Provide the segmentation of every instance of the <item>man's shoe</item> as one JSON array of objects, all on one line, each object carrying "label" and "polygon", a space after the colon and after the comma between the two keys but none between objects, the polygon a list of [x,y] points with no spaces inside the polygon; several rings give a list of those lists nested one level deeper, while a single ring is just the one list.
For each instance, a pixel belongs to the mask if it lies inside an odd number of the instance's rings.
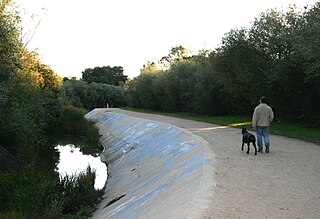
[{"label": "man's shoe", "polygon": [[269,146],[266,146],[266,148],[265,152],[268,153],[269,153]]},{"label": "man's shoe", "polygon": [[258,152],[262,152],[262,148],[258,149],[257,153]]}]

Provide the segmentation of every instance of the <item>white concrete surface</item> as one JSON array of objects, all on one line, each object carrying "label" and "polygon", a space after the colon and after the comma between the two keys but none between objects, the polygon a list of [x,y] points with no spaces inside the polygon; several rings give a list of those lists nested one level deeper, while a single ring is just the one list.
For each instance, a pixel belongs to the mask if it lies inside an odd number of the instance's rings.
[{"label": "white concrete surface", "polygon": [[108,179],[104,197],[102,202],[92,218],[149,218],[161,218],[165,219],[172,218],[206,218],[212,201],[215,187],[215,159],[212,150],[208,149],[208,142],[199,136],[170,124],[132,117],[112,112],[107,109],[95,109],[87,114],[86,118],[95,122],[101,134],[100,140],[105,149],[105,158],[108,165]]}]

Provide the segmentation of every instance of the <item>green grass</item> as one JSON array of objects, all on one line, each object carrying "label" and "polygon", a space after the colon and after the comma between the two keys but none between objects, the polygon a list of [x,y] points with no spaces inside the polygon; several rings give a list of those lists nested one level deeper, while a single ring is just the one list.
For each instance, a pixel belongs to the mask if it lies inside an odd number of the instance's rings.
[{"label": "green grass", "polygon": [[[168,116],[185,119],[204,122],[221,125],[236,127],[240,127],[244,126],[250,130],[252,130],[251,122],[251,118],[247,117],[227,116],[215,116],[197,115],[189,113],[183,113],[179,112],[175,113],[170,113],[160,112],[149,110],[143,109],[129,108],[127,107],[123,109],[137,112],[155,114]],[[299,124],[290,123],[280,121],[282,122],[275,122],[271,124],[270,131],[271,134],[276,135],[302,140],[318,144],[320,144],[320,129],[312,128]]]}]

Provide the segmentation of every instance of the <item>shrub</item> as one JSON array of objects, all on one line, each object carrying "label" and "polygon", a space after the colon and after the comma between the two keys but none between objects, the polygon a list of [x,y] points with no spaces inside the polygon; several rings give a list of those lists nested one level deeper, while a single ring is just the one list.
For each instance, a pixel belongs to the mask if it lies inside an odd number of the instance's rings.
[{"label": "shrub", "polygon": [[57,192],[59,189],[59,179],[53,175],[49,174],[48,175],[40,174],[34,169],[29,167],[19,172],[5,173],[0,174],[0,213],[2,213],[1,217],[5,215],[19,218],[39,218],[43,217],[48,218],[60,218],[62,214],[62,200],[60,196]]},{"label": "shrub", "polygon": [[100,190],[95,190],[94,185],[95,180],[96,176],[95,170],[92,170],[90,166],[88,166],[85,172],[82,172],[76,176],[74,175],[69,176],[67,175],[62,178],[61,181],[62,194],[64,202],[63,205],[63,213],[68,213],[75,214],[84,210],[84,207],[94,207],[100,201],[99,199],[104,191]]},{"label": "shrub", "polygon": [[84,118],[85,110],[75,107],[71,105],[65,105],[63,108],[61,117],[60,118],[57,129],[59,133],[61,133],[71,135],[82,135],[84,136],[86,132],[88,127],[88,123]]},{"label": "shrub", "polygon": [[95,170],[91,170],[89,165],[86,172],[82,172],[77,176],[66,176],[60,179],[57,174],[46,174],[40,173],[31,167],[25,169],[19,172],[5,173],[0,173],[0,218],[46,218],[50,219],[63,218],[82,218],[80,217],[86,218],[91,214],[94,207],[99,202],[104,190],[95,190],[94,183],[96,175]]}]

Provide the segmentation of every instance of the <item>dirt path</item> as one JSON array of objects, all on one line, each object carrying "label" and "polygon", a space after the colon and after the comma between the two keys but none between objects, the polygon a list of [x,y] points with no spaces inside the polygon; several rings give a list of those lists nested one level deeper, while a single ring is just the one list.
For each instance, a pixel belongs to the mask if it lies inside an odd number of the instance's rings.
[{"label": "dirt path", "polygon": [[234,218],[238,219],[277,218],[294,218],[313,219],[320,218],[320,145],[300,141],[277,136],[271,136],[270,154],[260,153],[255,157],[252,152],[248,155],[244,152],[240,152],[241,144],[241,140],[240,129],[219,126],[206,123],[192,121],[157,115],[137,113],[118,109],[111,109],[112,111],[131,116],[151,120],[169,123],[188,130],[200,136],[210,143],[210,149],[216,154],[216,187],[209,214],[207,218]]}]

